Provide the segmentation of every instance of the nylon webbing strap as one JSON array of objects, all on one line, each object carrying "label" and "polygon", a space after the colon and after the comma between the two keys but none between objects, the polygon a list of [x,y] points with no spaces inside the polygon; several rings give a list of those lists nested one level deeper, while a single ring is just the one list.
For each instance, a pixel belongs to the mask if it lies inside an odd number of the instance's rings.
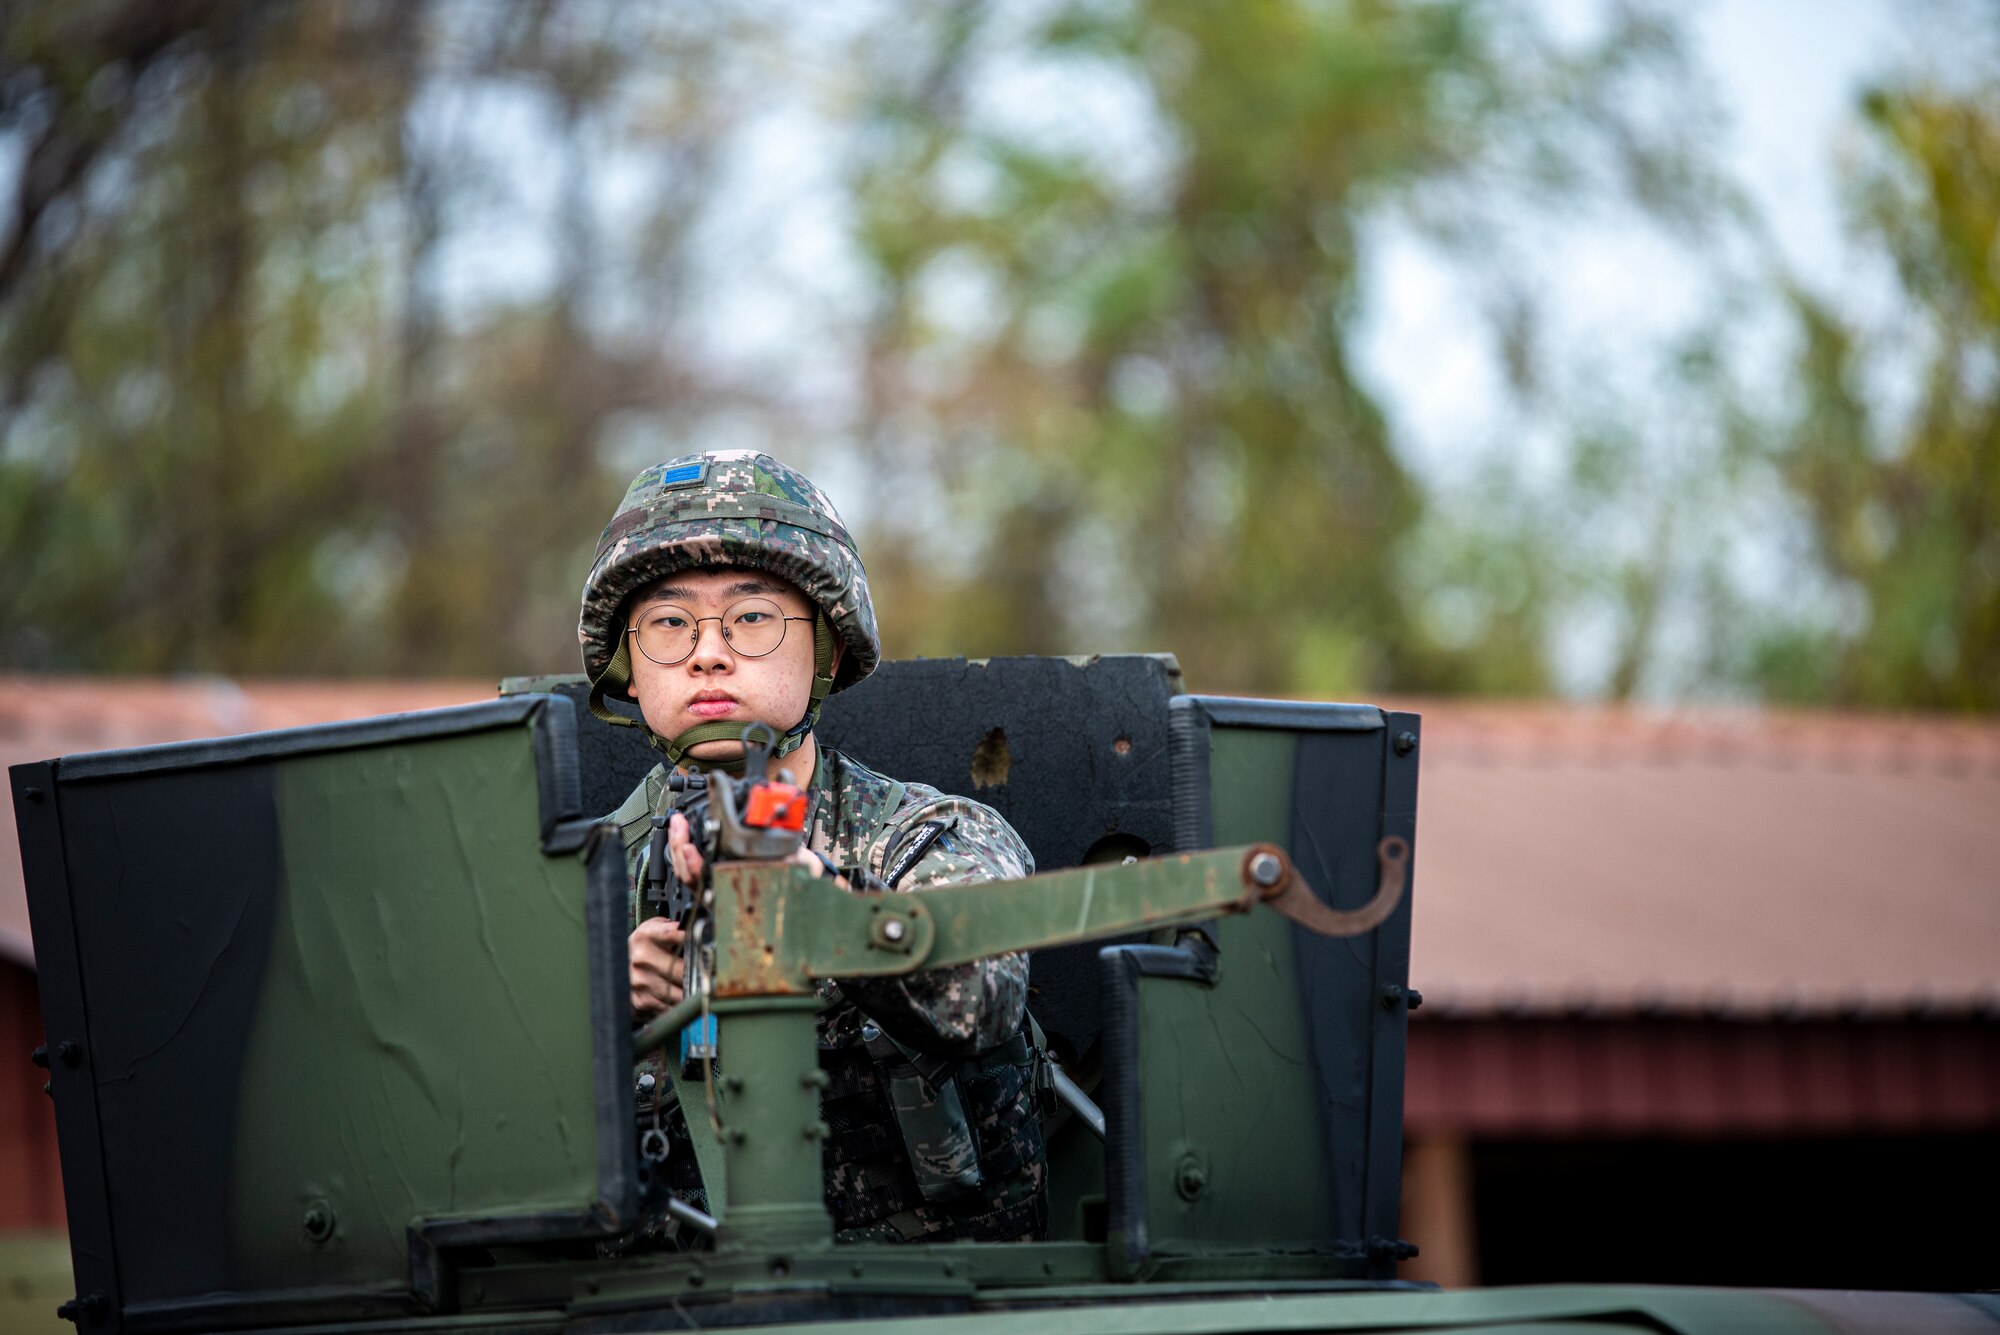
[{"label": "nylon webbing strap", "polygon": [[592,682],[587,702],[590,710],[595,717],[612,725],[624,727],[640,726],[639,722],[612,711],[602,701],[607,686],[622,689],[630,682],[629,633],[619,633],[617,648],[603,672]]},{"label": "nylon webbing strap", "polygon": [[[686,752],[693,747],[712,741],[742,741],[746,726],[743,722],[717,720],[699,724],[679,734],[662,748],[671,766],[677,766],[687,759]],[[718,770],[737,776],[742,774],[743,766],[742,757],[730,761],[707,761],[696,759],[689,762],[700,765],[705,769]]]}]

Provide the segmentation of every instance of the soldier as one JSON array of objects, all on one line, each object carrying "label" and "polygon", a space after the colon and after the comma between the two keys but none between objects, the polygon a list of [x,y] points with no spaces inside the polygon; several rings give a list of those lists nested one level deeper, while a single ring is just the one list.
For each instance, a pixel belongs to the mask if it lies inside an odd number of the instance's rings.
[{"label": "soldier", "polygon": [[[629,939],[631,1006],[641,1022],[681,999],[687,944],[678,920],[646,916],[641,887],[653,819],[676,800],[666,781],[671,768],[742,770],[745,725],[762,722],[778,735],[768,769],[789,771],[811,795],[801,864],[835,875],[842,888],[868,879],[899,891],[1032,875],[1032,856],[1008,822],[984,804],[884,777],[854,759],[819,746],[812,732],[824,697],[865,678],[880,660],[880,643],[865,573],[853,541],[826,496],[802,474],[765,454],[735,451],[686,456],[647,469],[634,480],[603,536],[584,591],[579,629],[594,713],[612,724],[641,727],[664,758],[612,817],[624,836],[635,924]],[[1027,1039],[1027,956],[1015,954],[909,976],[823,983],[830,1005],[819,1017],[821,1064],[830,1078],[822,1099],[826,1196],[839,1240],[1031,1240],[1047,1233],[1046,1159],[1035,1096],[1038,1055]],[[658,1055],[639,1074],[641,1129],[671,1133],[679,1125],[661,1105],[671,1086]],[[676,875],[692,885],[703,868],[684,814],[671,814],[666,846]],[[685,1145],[673,1145],[664,1167],[676,1193],[706,1203]],[[608,710],[605,695],[636,699],[643,724]],[[652,1159],[673,1143],[670,1133],[644,1141]],[[658,1217],[647,1228],[657,1238],[670,1230]]]}]

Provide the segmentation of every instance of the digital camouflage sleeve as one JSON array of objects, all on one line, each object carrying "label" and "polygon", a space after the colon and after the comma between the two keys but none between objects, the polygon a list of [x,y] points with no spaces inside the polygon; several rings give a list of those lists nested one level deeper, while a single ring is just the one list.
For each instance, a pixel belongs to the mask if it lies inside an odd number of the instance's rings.
[{"label": "digital camouflage sleeve", "polygon": [[[1033,859],[1018,835],[999,814],[983,804],[924,786],[896,784],[846,758],[830,753],[820,768],[830,776],[829,790],[817,795],[809,829],[811,846],[841,868],[864,868],[898,891],[921,892],[925,888],[1021,878],[1033,874]],[[1028,956],[1015,953],[903,977],[850,980],[837,984],[846,1004],[822,1015],[822,1041],[835,1047],[857,1039],[861,1011],[909,1047],[939,1055],[969,1056],[998,1046],[1018,1032],[1026,1010]]]}]

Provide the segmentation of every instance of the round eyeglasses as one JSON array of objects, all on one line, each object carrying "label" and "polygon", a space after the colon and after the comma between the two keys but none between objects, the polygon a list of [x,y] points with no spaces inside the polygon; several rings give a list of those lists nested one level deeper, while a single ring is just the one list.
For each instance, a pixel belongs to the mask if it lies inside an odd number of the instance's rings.
[{"label": "round eyeglasses", "polygon": [[777,604],[766,599],[752,597],[733,603],[719,616],[698,617],[685,608],[670,604],[650,604],[627,631],[644,657],[661,666],[675,666],[685,661],[696,651],[702,622],[718,622],[724,641],[738,656],[754,658],[768,655],[780,646],[792,621],[812,622],[813,617],[787,616]]}]

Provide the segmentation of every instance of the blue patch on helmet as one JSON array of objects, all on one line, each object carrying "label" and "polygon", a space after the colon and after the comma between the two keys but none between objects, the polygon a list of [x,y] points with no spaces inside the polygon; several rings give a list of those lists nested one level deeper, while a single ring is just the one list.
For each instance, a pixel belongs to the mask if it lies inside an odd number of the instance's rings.
[{"label": "blue patch on helmet", "polygon": [[660,480],[660,486],[664,489],[686,487],[699,485],[704,479],[707,469],[707,460],[698,462],[678,465],[665,471]]}]

